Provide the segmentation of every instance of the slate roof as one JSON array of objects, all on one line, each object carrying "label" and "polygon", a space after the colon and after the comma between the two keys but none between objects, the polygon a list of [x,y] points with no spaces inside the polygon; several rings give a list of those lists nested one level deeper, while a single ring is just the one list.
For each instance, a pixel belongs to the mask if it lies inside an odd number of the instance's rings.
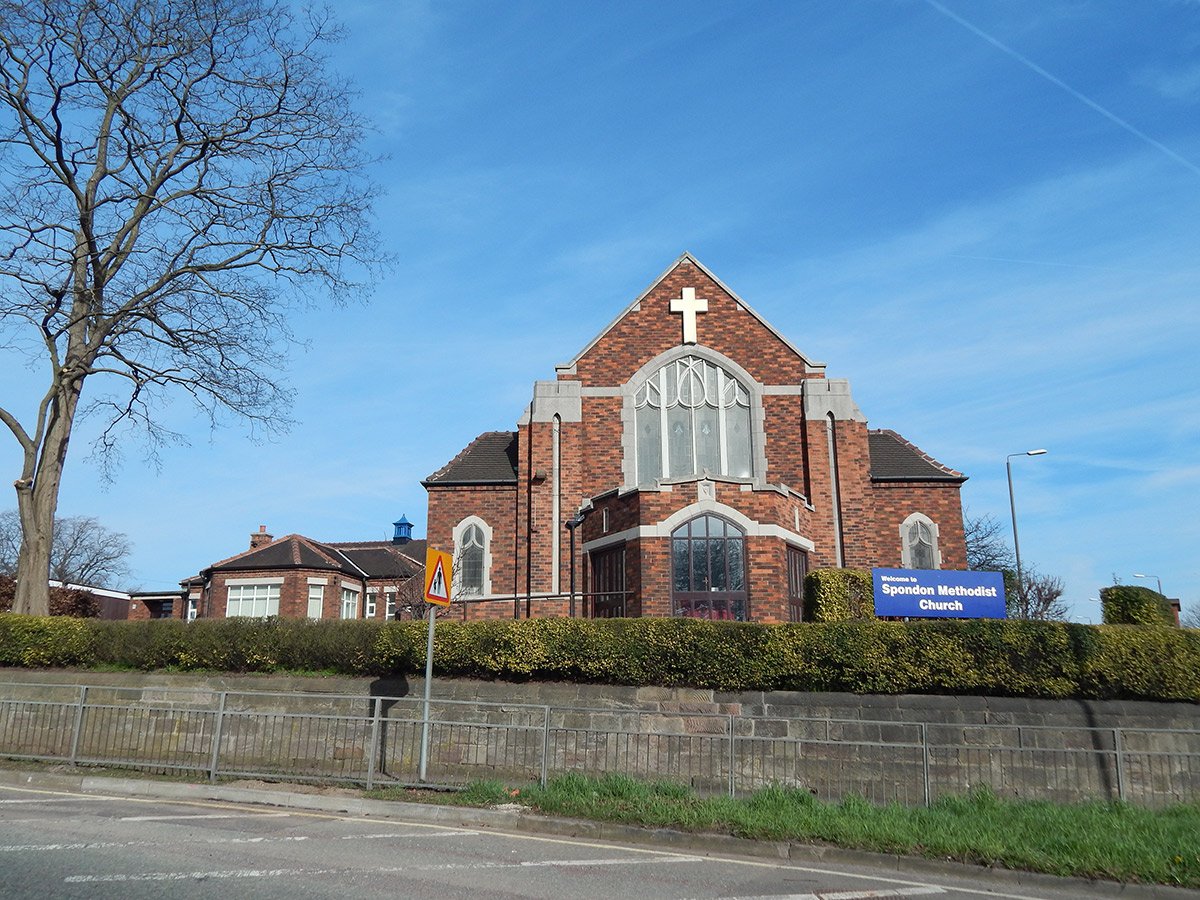
[{"label": "slate roof", "polygon": [[[445,466],[423,481],[423,485],[515,484],[517,479],[517,436],[515,432],[489,432],[481,435]],[[868,431],[871,479],[875,481],[940,482],[962,483],[968,479],[963,474],[942,464],[889,428]]]},{"label": "slate roof", "polygon": [[480,435],[446,465],[422,481],[423,486],[485,484],[516,484],[518,468],[517,453],[517,432],[487,432]]},{"label": "slate roof", "polygon": [[424,567],[425,541],[412,541],[402,545],[382,541],[326,544],[292,533],[255,549],[248,550],[214,564],[209,569],[214,572],[299,568],[334,571],[355,577],[382,578],[406,578],[416,574]]},{"label": "slate roof", "polygon": [[425,540],[411,540],[403,544],[395,544],[390,541],[380,542],[364,542],[332,543],[325,545],[331,549],[339,551],[349,558],[372,578],[408,578],[423,570],[427,544]]},{"label": "slate roof", "polygon": [[917,482],[940,482],[961,483],[966,481],[967,477],[939,462],[894,431],[886,429],[868,431],[871,480],[876,481]]}]

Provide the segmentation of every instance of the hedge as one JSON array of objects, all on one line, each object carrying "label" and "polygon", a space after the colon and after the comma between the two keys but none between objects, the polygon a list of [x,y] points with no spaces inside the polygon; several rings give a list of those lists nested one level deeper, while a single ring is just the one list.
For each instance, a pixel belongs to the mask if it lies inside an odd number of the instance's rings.
[{"label": "hedge", "polygon": [[807,622],[832,622],[873,619],[875,615],[872,575],[869,571],[850,568],[815,569],[804,578],[804,617]]},{"label": "hedge", "polygon": [[[1111,698],[1200,701],[1200,630],[993,620],[905,622],[857,621],[776,625],[659,618],[600,620],[542,619],[437,624],[434,671],[448,677],[701,687],[726,691],[770,690],[993,695],[1054,698]],[[422,622],[396,622],[227,619],[185,623],[173,620],[121,622],[0,615],[0,667],[111,667],[150,670],[249,672],[303,671],[375,677],[422,674],[427,626]]]},{"label": "hedge", "polygon": [[1102,605],[1102,615],[1104,624],[1148,625],[1161,625],[1174,626],[1176,623],[1174,614],[1169,602],[1162,594],[1141,586],[1125,585],[1114,585],[1100,590],[1100,598]]}]

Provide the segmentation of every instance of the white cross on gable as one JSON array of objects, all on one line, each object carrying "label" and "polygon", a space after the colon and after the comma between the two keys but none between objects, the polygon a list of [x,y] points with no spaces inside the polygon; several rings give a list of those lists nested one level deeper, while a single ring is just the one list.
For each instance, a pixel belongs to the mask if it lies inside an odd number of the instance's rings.
[{"label": "white cross on gable", "polygon": [[682,344],[697,344],[697,321],[696,317],[698,313],[706,313],[708,309],[708,303],[707,299],[696,297],[695,288],[686,287],[681,290],[681,298],[672,298],[669,310],[673,313],[682,313]]}]

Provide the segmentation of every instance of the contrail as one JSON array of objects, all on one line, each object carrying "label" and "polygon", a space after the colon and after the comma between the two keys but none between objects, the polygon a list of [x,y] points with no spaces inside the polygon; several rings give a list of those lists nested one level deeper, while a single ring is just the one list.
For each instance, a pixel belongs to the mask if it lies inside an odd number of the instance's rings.
[{"label": "contrail", "polygon": [[1063,90],[1129,133],[1173,159],[1194,173],[1200,176],[1200,168],[1178,153],[1148,135],[1077,90],[1031,60],[974,25],[935,0],[925,0],[926,3],[945,16],[954,21]]}]

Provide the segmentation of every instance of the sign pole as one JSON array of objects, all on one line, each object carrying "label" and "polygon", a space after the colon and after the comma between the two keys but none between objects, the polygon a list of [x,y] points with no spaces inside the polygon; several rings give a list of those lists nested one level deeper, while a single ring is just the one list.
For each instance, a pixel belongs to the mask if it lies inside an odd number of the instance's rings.
[{"label": "sign pole", "polygon": [[422,736],[419,761],[419,781],[426,781],[430,717],[430,712],[435,626],[435,606],[430,603],[428,615],[428,629],[422,725]]},{"label": "sign pole", "polygon": [[452,583],[452,557],[448,554],[428,548],[426,558],[425,590],[424,594],[428,607],[428,628],[421,741],[419,757],[419,782],[425,782],[427,774],[431,698],[436,610],[438,606],[446,607],[450,605],[450,587]]}]

